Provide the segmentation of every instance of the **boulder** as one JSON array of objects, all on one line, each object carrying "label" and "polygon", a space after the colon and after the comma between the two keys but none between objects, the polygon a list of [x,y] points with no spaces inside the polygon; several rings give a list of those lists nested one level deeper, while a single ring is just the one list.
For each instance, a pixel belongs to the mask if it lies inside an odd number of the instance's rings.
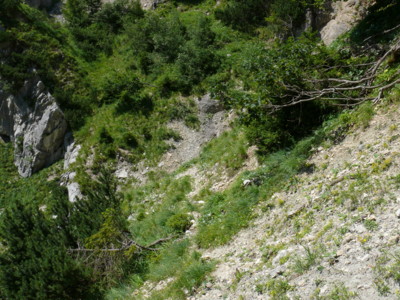
[{"label": "boulder", "polygon": [[[15,96],[8,93],[0,86],[0,135],[11,140],[14,144],[15,148],[15,163],[21,176],[26,177],[30,176],[41,169],[50,165],[61,158],[64,152],[64,138],[68,130],[67,122],[61,110],[52,96],[47,90],[42,82],[39,79],[35,78],[26,82],[23,87]],[[27,100],[32,103],[30,107]]]},{"label": "boulder", "polygon": [[354,25],[366,15],[368,7],[374,2],[366,0],[350,0],[346,1],[342,0],[343,1],[331,1],[329,5],[332,7],[328,10],[331,12],[329,22],[322,28],[320,32],[322,41],[327,45],[329,45],[340,36],[345,33],[349,31]]}]

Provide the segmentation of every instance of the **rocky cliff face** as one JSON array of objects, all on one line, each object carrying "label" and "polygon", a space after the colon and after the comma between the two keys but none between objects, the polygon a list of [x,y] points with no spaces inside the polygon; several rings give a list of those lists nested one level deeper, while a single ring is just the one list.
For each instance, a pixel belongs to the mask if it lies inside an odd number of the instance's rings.
[{"label": "rocky cliff face", "polygon": [[[15,163],[21,176],[27,177],[41,169],[50,165],[62,157],[64,150],[64,138],[68,129],[67,122],[63,114],[52,95],[47,91],[44,85],[39,79],[36,78],[26,82],[22,89],[15,95],[8,94],[0,85],[0,136],[5,140],[9,140],[13,142],[15,147]],[[30,106],[27,101],[35,103]]]},{"label": "rocky cliff face", "polygon": [[[326,45],[329,45],[341,35],[347,32],[360,20],[366,15],[368,7],[373,3],[373,1],[365,0],[350,0],[346,1],[333,1],[329,2],[325,11],[318,14],[317,19],[320,18],[319,24],[318,29],[320,30],[321,38]],[[321,26],[322,23],[325,26]]]}]

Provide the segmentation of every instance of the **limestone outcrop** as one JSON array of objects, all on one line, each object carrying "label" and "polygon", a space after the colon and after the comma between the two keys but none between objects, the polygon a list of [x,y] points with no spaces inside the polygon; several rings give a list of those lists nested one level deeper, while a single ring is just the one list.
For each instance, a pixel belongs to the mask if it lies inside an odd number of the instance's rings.
[{"label": "limestone outcrop", "polygon": [[9,140],[13,142],[15,147],[15,163],[21,176],[27,177],[47,166],[62,158],[64,151],[64,138],[68,130],[68,125],[63,113],[52,96],[38,78],[25,82],[23,88],[15,95],[8,94],[0,85],[0,134],[3,140]]},{"label": "limestone outcrop", "polygon": [[363,0],[350,0],[346,1],[335,1],[331,2],[329,9],[331,13],[329,22],[320,30],[321,38],[326,45],[329,45],[341,35],[347,32],[360,20],[364,17],[367,12],[368,7],[372,4],[373,1]]},{"label": "limestone outcrop", "polygon": [[65,148],[66,150],[64,158],[64,168],[65,172],[62,176],[61,185],[66,187],[68,191],[68,197],[70,202],[74,202],[81,199],[83,196],[80,187],[78,183],[74,181],[76,175],[75,171],[71,170],[72,165],[75,163],[81,149],[81,145],[75,143],[72,134],[67,134],[65,140]]}]

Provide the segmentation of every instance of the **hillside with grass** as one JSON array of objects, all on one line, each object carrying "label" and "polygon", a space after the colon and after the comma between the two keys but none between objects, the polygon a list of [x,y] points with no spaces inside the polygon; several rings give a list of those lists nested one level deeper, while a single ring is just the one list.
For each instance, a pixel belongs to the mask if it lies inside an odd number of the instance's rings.
[{"label": "hillside with grass", "polygon": [[87,0],[43,1],[2,0],[0,17],[0,299],[358,299],[398,299],[400,293],[399,202],[399,167],[400,31],[400,5],[397,0],[355,1],[220,0],[116,1]]}]

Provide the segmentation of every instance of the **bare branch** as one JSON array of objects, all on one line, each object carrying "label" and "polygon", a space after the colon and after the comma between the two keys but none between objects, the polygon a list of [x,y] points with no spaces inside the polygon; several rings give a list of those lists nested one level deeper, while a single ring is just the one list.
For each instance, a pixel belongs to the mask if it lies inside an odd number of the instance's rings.
[{"label": "bare branch", "polygon": [[121,247],[117,248],[112,248],[94,249],[80,248],[72,249],[68,249],[68,252],[120,252],[125,251],[131,247],[131,246],[135,246],[141,249],[142,250],[152,251],[156,251],[159,249],[153,247],[157,245],[173,239],[176,236],[169,236],[171,237],[163,238],[159,239],[153,242],[146,246],[141,245],[131,239],[125,242]]},{"label": "bare branch", "polygon": [[398,38],[394,45],[382,56],[368,72],[369,74],[374,75],[375,75],[377,70],[389,55],[390,55],[400,49],[400,38]]},{"label": "bare branch", "polygon": [[399,28],[400,28],[400,24],[390,29],[386,30],[374,35],[370,36],[363,40],[363,44],[364,43],[375,37],[389,33]]},{"label": "bare branch", "polygon": [[[289,100],[285,103],[281,104],[267,104],[263,107],[272,112],[280,109],[297,105],[306,102],[317,100],[328,101],[332,101],[331,105],[350,107],[358,105],[366,101],[371,100],[375,103],[382,98],[385,91],[400,83],[400,71],[398,71],[392,76],[388,83],[373,84],[377,77],[377,71],[386,59],[392,54],[400,50],[400,38],[398,38],[392,46],[365,72],[363,77],[357,80],[338,78],[312,79],[305,79],[305,81],[313,86],[315,90],[307,90],[300,86],[290,84],[282,83],[282,86],[286,89],[287,93],[279,98]],[[378,95],[373,98],[364,97],[368,91],[378,90]],[[318,89],[318,86],[324,83],[328,85],[328,87]],[[354,92],[357,91],[359,95],[349,95],[349,92]],[[400,28],[400,25],[395,28]]]}]

